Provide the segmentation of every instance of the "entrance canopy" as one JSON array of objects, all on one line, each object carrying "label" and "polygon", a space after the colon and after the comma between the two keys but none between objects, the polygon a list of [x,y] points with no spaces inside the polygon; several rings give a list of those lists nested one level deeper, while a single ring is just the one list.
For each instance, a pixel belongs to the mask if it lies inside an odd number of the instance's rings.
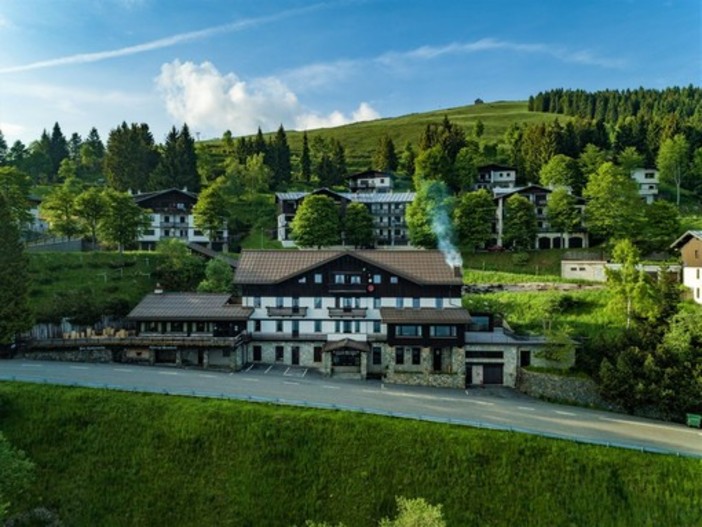
[{"label": "entrance canopy", "polygon": [[370,347],[366,342],[358,341],[351,339],[346,338],[338,341],[331,341],[326,343],[322,350],[324,352],[331,352],[341,350],[351,350],[363,352],[370,352]]}]

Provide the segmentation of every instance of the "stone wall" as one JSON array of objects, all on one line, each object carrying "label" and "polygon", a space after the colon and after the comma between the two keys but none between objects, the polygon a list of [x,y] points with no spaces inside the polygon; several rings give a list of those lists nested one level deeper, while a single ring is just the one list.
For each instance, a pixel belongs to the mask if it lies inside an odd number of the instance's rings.
[{"label": "stone wall", "polygon": [[599,394],[598,385],[592,380],[587,378],[564,376],[553,374],[528,371],[524,369],[519,369],[516,389],[526,394],[538,398],[542,398],[554,401],[601,408],[617,411],[621,410],[617,406],[605,401]]},{"label": "stone wall", "polygon": [[465,380],[464,375],[457,374],[429,373],[417,373],[393,372],[389,371],[384,378],[384,382],[391,384],[399,384],[417,386],[425,386],[445,388],[464,388],[465,384]]},{"label": "stone wall", "polygon": [[112,353],[109,349],[103,349],[101,350],[72,350],[50,351],[28,351],[18,355],[22,358],[32,360],[45,360],[75,362],[102,363],[107,363],[112,362],[113,358]]}]

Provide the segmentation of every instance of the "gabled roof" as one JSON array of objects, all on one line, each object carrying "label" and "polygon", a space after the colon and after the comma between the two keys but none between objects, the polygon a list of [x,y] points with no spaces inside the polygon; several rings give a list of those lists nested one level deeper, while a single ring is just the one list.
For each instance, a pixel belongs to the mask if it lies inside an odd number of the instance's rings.
[{"label": "gabled roof", "polygon": [[366,352],[370,352],[370,347],[367,342],[353,340],[353,339],[346,338],[338,341],[329,341],[323,346],[322,351],[325,352],[329,352],[344,349],[349,349],[357,351]]},{"label": "gabled roof", "polygon": [[181,321],[203,321],[246,320],[254,309],[232,304],[228,304],[231,294],[209,293],[175,293],[156,293],[148,294],[130,313],[127,318],[131,319],[156,321],[160,320]]},{"label": "gabled roof", "polygon": [[382,322],[388,324],[401,324],[410,323],[421,324],[425,323],[446,324],[470,324],[471,318],[467,310],[460,308],[380,308],[380,313]]},{"label": "gabled roof", "polygon": [[516,168],[511,166],[496,164],[488,164],[477,167],[478,172],[499,170],[500,171],[515,171],[516,173]]},{"label": "gabled roof", "polygon": [[[415,196],[415,192],[384,192],[350,193],[342,192],[337,194],[343,198],[352,201],[357,201],[363,203],[409,203],[413,201]],[[305,197],[311,193],[308,192],[296,191],[294,192],[282,192],[276,193],[276,201],[297,201]]]},{"label": "gabled roof", "polygon": [[494,188],[493,191],[494,195],[494,199],[499,199],[507,197],[518,193],[522,193],[526,191],[540,191],[548,193],[553,192],[550,188],[535,184],[530,184],[521,187],[501,188]]},{"label": "gabled roof", "polygon": [[676,240],[670,247],[674,249],[678,249],[688,243],[691,239],[695,238],[702,241],[702,230],[689,230]]},{"label": "gabled roof", "polygon": [[157,191],[135,194],[133,196],[134,202],[139,203],[144,202],[156,197],[164,195],[172,192],[182,194],[182,195],[194,200],[197,200],[198,194],[193,192],[176,188],[170,188]]},{"label": "gabled roof", "polygon": [[453,268],[446,264],[443,254],[438,251],[411,250],[318,250],[286,251],[246,250],[241,253],[234,281],[239,284],[276,284],[312,270],[341,257],[347,255],[418,284],[462,285],[462,278],[455,275]]}]

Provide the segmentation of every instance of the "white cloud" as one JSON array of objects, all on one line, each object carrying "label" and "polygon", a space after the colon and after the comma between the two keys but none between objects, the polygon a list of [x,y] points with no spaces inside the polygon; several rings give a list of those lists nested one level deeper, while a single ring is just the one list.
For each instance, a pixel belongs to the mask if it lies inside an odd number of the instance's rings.
[{"label": "white cloud", "polygon": [[0,68],[0,74],[4,74],[35,70],[68,65],[90,63],[121,57],[133,55],[174,46],[180,44],[201,40],[217,35],[241,31],[245,29],[271,23],[282,19],[307,13],[325,6],[322,4],[316,4],[310,6],[286,10],[267,16],[245,19],[196,31],[182,33],[135,45],[112,50],[82,53],[20,65]]},{"label": "white cloud", "polygon": [[235,73],[222,74],[209,62],[198,64],[175,61],[163,65],[156,82],[165,102],[168,113],[177,120],[186,122],[199,131],[218,135],[228,128],[236,135],[254,133],[258,127],[266,131],[276,129],[280,124],[289,129],[306,129],[338,126],[352,122],[379,118],[379,114],[368,104],[364,102],[349,116],[337,111],[323,115],[305,108],[299,101],[297,96],[281,79],[274,77],[257,78],[250,81],[241,80]]},{"label": "white cloud", "polygon": [[495,50],[505,50],[519,53],[547,55],[566,63],[575,63],[610,68],[622,68],[625,64],[622,59],[599,56],[588,50],[580,50],[572,51],[562,46],[542,43],[522,43],[506,41],[490,38],[485,38],[473,42],[463,43],[453,43],[442,46],[423,46],[404,52],[389,52],[379,56],[375,60],[379,63],[389,66],[396,66],[407,60],[430,60],[447,55],[467,54]]},{"label": "white cloud", "polygon": [[25,127],[21,125],[13,123],[7,122],[0,122],[0,129],[7,140],[7,136],[18,136],[25,132]]}]

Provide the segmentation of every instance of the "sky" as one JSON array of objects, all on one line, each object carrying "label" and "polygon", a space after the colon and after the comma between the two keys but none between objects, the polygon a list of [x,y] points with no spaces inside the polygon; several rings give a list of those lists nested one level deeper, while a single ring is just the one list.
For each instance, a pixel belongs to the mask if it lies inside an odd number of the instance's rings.
[{"label": "sky", "polygon": [[9,144],[18,139],[28,145],[57,122],[66,136],[76,132],[85,137],[93,126],[106,141],[109,131],[123,122],[148,123],[157,142],[163,142],[169,129],[186,123],[199,139],[219,137],[229,129],[235,136],[277,129],[281,123],[287,130],[309,129],[466,105],[474,101],[523,100],[540,91],[560,87],[589,90],[702,85],[702,1],[696,0],[335,0],[312,2],[293,0],[0,0],[0,128]]}]

